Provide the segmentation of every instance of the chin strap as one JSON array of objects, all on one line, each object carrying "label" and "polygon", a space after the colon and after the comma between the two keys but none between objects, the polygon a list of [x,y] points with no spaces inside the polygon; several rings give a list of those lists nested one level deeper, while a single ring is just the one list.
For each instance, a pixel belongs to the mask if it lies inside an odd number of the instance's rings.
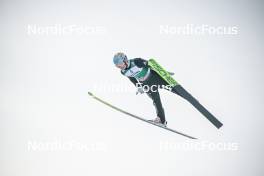
[{"label": "chin strap", "polygon": [[127,70],[128,65],[125,61],[124,63],[126,66],[125,70],[126,68]]},{"label": "chin strap", "polygon": [[126,69],[130,66],[130,62],[131,61],[128,60],[124,61],[124,62],[126,66],[126,68],[124,69]]}]

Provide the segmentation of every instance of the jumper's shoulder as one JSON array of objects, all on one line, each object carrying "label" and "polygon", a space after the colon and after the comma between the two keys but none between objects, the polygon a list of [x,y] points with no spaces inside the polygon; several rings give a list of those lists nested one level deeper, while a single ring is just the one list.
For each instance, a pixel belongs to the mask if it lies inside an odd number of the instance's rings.
[{"label": "jumper's shoulder", "polygon": [[133,58],[135,59],[131,59],[135,64],[136,65],[140,67],[144,67],[148,65],[148,61],[144,59],[140,58]]}]

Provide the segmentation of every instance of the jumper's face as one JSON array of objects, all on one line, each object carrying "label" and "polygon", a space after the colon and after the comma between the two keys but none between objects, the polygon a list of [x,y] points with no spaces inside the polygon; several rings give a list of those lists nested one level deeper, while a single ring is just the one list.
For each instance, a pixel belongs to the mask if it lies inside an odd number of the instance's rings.
[{"label": "jumper's face", "polygon": [[124,69],[127,67],[127,62],[126,61],[120,64],[118,64],[115,66],[123,70]]}]

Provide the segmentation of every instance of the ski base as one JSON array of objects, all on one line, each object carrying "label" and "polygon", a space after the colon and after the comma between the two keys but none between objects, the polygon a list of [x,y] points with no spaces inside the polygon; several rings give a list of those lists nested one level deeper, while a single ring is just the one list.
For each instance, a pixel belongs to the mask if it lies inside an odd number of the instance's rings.
[{"label": "ski base", "polygon": [[117,107],[112,105],[109,103],[97,97],[90,92],[88,92],[89,95],[98,101],[118,111],[135,118],[142,121],[146,122],[153,125],[164,129],[180,135],[183,136],[184,136],[191,139],[198,139],[196,138],[183,133],[167,127],[161,126],[157,124],[143,118],[136,115],[132,114]]}]

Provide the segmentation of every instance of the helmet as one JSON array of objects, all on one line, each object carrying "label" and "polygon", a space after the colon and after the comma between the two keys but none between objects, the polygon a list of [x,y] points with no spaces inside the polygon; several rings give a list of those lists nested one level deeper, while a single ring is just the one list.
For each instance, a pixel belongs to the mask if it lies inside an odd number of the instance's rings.
[{"label": "helmet", "polygon": [[124,53],[120,52],[119,52],[115,54],[113,58],[113,62],[115,65],[124,63],[124,62],[128,60],[126,55]]}]

